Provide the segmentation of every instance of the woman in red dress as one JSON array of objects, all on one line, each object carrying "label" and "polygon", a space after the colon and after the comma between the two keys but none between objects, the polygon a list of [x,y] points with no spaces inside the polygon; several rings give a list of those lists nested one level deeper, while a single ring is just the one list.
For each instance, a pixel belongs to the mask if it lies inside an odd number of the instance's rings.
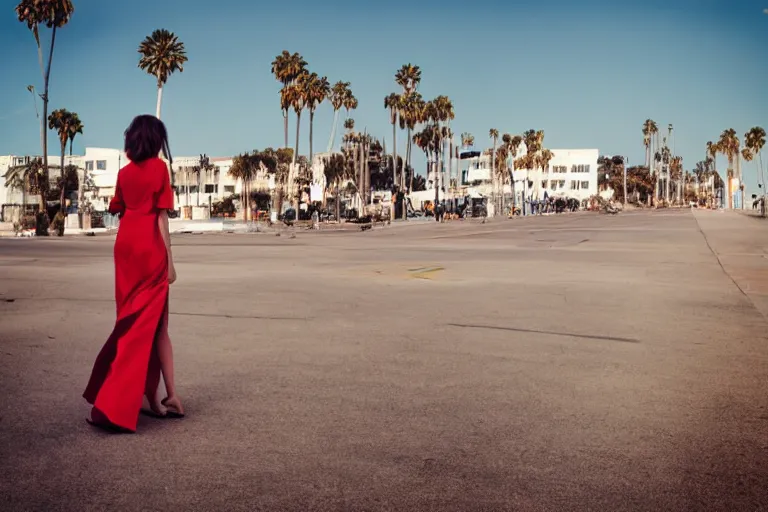
[{"label": "woman in red dress", "polygon": [[[158,156],[162,151],[171,162],[166,129],[162,122],[154,116],[145,115],[135,118],[125,133],[125,151],[130,163],[118,172],[115,194],[109,206],[110,213],[120,215],[120,223],[114,250],[117,317],[114,329],[97,358],[88,384],[83,396],[93,406],[88,422],[96,426],[112,430],[135,432],[144,395],[154,416],[163,417],[183,417],[183,408],[175,390],[171,341],[168,334],[169,285],[177,279],[172,256],[167,211],[175,207],[167,166]],[[157,392],[161,370],[168,397],[158,403]]]}]

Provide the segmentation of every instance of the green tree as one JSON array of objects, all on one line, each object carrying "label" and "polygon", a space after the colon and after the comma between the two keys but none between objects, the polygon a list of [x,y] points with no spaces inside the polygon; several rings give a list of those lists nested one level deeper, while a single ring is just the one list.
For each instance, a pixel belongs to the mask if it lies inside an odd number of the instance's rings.
[{"label": "green tree", "polygon": [[350,82],[346,82],[338,81],[332,88],[330,94],[330,101],[334,111],[333,123],[328,145],[327,152],[332,152],[335,141],[336,133],[338,122],[339,112],[344,105],[346,96],[351,93],[350,88]]},{"label": "green tree", "polygon": [[658,191],[658,173],[653,172],[655,157],[654,147],[658,153],[658,141],[656,140],[658,137],[658,126],[656,122],[648,118],[643,125],[642,131],[644,144],[646,149],[646,164],[652,175],[656,176],[657,183],[656,187]]},{"label": "green tree", "polygon": [[276,79],[282,84],[282,88],[280,92],[281,102],[281,108],[284,119],[284,147],[288,148],[288,113],[292,105],[288,88],[295,83],[299,76],[305,74],[307,65],[302,56],[296,52],[292,54],[286,50],[279,54],[272,63],[272,72]]},{"label": "green tree", "polygon": [[[50,76],[57,31],[68,23],[74,11],[73,3],[69,0],[22,0],[15,9],[19,21],[27,24],[35,39],[38,52],[38,60],[43,81],[43,94],[40,95],[43,103],[43,115],[41,119],[41,135],[43,156],[40,200],[40,216],[37,231],[37,235],[47,235],[46,197],[48,190],[48,155],[46,123],[48,118],[49,90]],[[48,55],[47,63],[44,62],[40,33],[41,25],[51,29],[51,37]]]},{"label": "green tree", "polygon": [[[728,207],[733,208],[731,186],[734,175],[734,170],[733,166],[735,159],[740,155],[740,142],[735,130],[731,128],[723,131],[717,143],[717,151],[725,156],[728,160],[727,179]],[[742,204],[743,202],[743,188],[742,190]]]},{"label": "green tree", "polygon": [[311,73],[304,83],[304,92],[307,110],[309,111],[309,161],[311,167],[313,160],[313,124],[315,111],[320,104],[325,101],[331,93],[330,86],[326,77],[320,77],[315,73]]},{"label": "green tree", "polygon": [[[60,191],[59,195],[60,205],[59,211],[62,216],[65,215],[65,207],[66,205],[65,198],[67,190],[66,167],[64,162],[67,144],[74,129],[75,123],[79,123],[79,118],[74,114],[65,109],[53,110],[48,119],[48,128],[57,132],[60,144],[60,174],[59,185]],[[82,123],[79,127],[82,133]]]},{"label": "green tree", "polygon": [[[498,184],[496,168],[495,162],[496,152],[496,148],[498,141],[499,135],[499,131],[495,128],[491,128],[489,131],[489,137],[492,141],[491,160],[491,165],[492,181],[493,185],[494,195],[498,194],[499,185]],[[495,197],[497,205],[495,205],[498,210],[497,215],[501,213],[498,196]],[[503,196],[503,183],[501,186],[501,193]]]},{"label": "green tree", "polygon": [[160,120],[162,102],[163,88],[170,76],[176,71],[183,72],[185,64],[188,60],[184,45],[175,34],[165,29],[156,29],[151,35],[146,37],[139,45],[138,52],[141,56],[138,67],[156,78],[158,91],[156,111],[156,117]]},{"label": "green tree", "polygon": [[324,172],[327,186],[334,189],[335,203],[335,219],[340,222],[340,191],[341,183],[348,178],[348,170],[347,159],[341,154],[335,154],[325,158],[324,167]]},{"label": "green tree", "polygon": [[[766,131],[761,127],[752,127],[745,135],[745,151],[751,156],[747,161],[751,161],[756,155],[758,159],[757,163],[758,173],[760,178],[764,197],[766,193],[766,186],[761,155],[762,149],[765,145],[766,141]],[[761,211],[764,216],[766,212],[764,203]]]},{"label": "green tree", "polygon": [[393,184],[398,185],[397,152],[397,141],[396,132],[398,120],[398,116],[402,107],[402,96],[396,93],[392,93],[384,98],[384,107],[390,111],[390,122],[392,125],[393,145],[392,160]]},{"label": "green tree", "polygon": [[228,175],[242,183],[240,198],[243,211],[243,218],[244,222],[248,222],[250,206],[249,202],[250,190],[250,182],[253,178],[255,174],[255,170],[254,161],[251,154],[244,153],[234,157],[232,165],[228,171]]}]

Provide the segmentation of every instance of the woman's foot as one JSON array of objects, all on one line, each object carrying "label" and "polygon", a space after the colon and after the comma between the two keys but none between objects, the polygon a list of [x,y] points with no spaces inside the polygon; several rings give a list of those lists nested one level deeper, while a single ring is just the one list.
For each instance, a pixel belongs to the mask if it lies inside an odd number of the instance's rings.
[{"label": "woman's foot", "polygon": [[180,399],[176,396],[169,396],[162,400],[161,403],[166,409],[166,415],[169,417],[178,418],[182,418],[185,416],[183,408]]},{"label": "woman's foot", "polygon": [[165,418],[167,415],[167,410],[157,401],[157,397],[151,398],[145,395],[144,400],[148,407],[142,407],[141,412],[148,416],[159,418]]},{"label": "woman's foot", "polygon": [[94,407],[93,407],[90,414],[86,419],[87,423],[93,426],[104,430],[110,433],[131,433],[133,432],[114,424],[100,411]]}]

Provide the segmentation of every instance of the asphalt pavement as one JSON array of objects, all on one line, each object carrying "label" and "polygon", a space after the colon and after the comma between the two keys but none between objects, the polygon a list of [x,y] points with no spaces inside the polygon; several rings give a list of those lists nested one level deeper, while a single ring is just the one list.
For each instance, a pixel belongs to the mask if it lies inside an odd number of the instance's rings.
[{"label": "asphalt pavement", "polygon": [[136,435],[107,435],[85,424],[88,408],[81,396],[96,355],[114,324],[112,237],[0,239],[0,504],[8,511],[287,510],[522,511],[611,510],[768,510],[768,222],[731,213],[672,210],[605,215],[585,213],[487,222],[423,223],[358,232],[173,236],[179,279],[171,294],[171,326],[178,385],[188,417],[177,421],[141,418]]}]

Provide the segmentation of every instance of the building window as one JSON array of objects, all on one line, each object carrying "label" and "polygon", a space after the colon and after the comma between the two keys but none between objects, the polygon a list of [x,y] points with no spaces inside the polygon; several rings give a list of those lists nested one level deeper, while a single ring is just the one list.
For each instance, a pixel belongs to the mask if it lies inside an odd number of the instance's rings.
[{"label": "building window", "polygon": [[189,188],[189,192],[192,194],[197,193],[198,191],[198,186],[196,185],[191,185]]},{"label": "building window", "polygon": [[205,187],[205,193],[207,194],[211,194],[218,193],[218,185],[214,184],[206,184]]},{"label": "building window", "polygon": [[96,163],[96,169],[99,170],[106,170],[107,168],[107,161],[105,160],[97,160]]},{"label": "building window", "polygon": [[565,166],[553,166],[553,172],[556,173],[566,173],[567,171],[567,167]]},{"label": "building window", "polygon": [[88,171],[93,171],[94,169],[94,162],[92,161],[86,161],[85,164],[85,170]]},{"label": "building window", "polygon": [[565,180],[560,180],[559,183],[559,187],[560,189],[564,189],[565,185]]},{"label": "building window", "polygon": [[581,184],[581,188],[584,189],[588,189],[589,187],[589,182],[587,181],[582,181]]},{"label": "building window", "polygon": [[545,189],[548,187],[548,182],[546,181],[542,181],[542,188]]},{"label": "building window", "polygon": [[224,188],[224,193],[227,194],[234,194],[235,192],[235,186],[233,185],[225,185]]},{"label": "building window", "polygon": [[573,165],[571,169],[572,172],[577,173],[588,173],[590,170],[590,165],[578,164],[580,165]]}]

